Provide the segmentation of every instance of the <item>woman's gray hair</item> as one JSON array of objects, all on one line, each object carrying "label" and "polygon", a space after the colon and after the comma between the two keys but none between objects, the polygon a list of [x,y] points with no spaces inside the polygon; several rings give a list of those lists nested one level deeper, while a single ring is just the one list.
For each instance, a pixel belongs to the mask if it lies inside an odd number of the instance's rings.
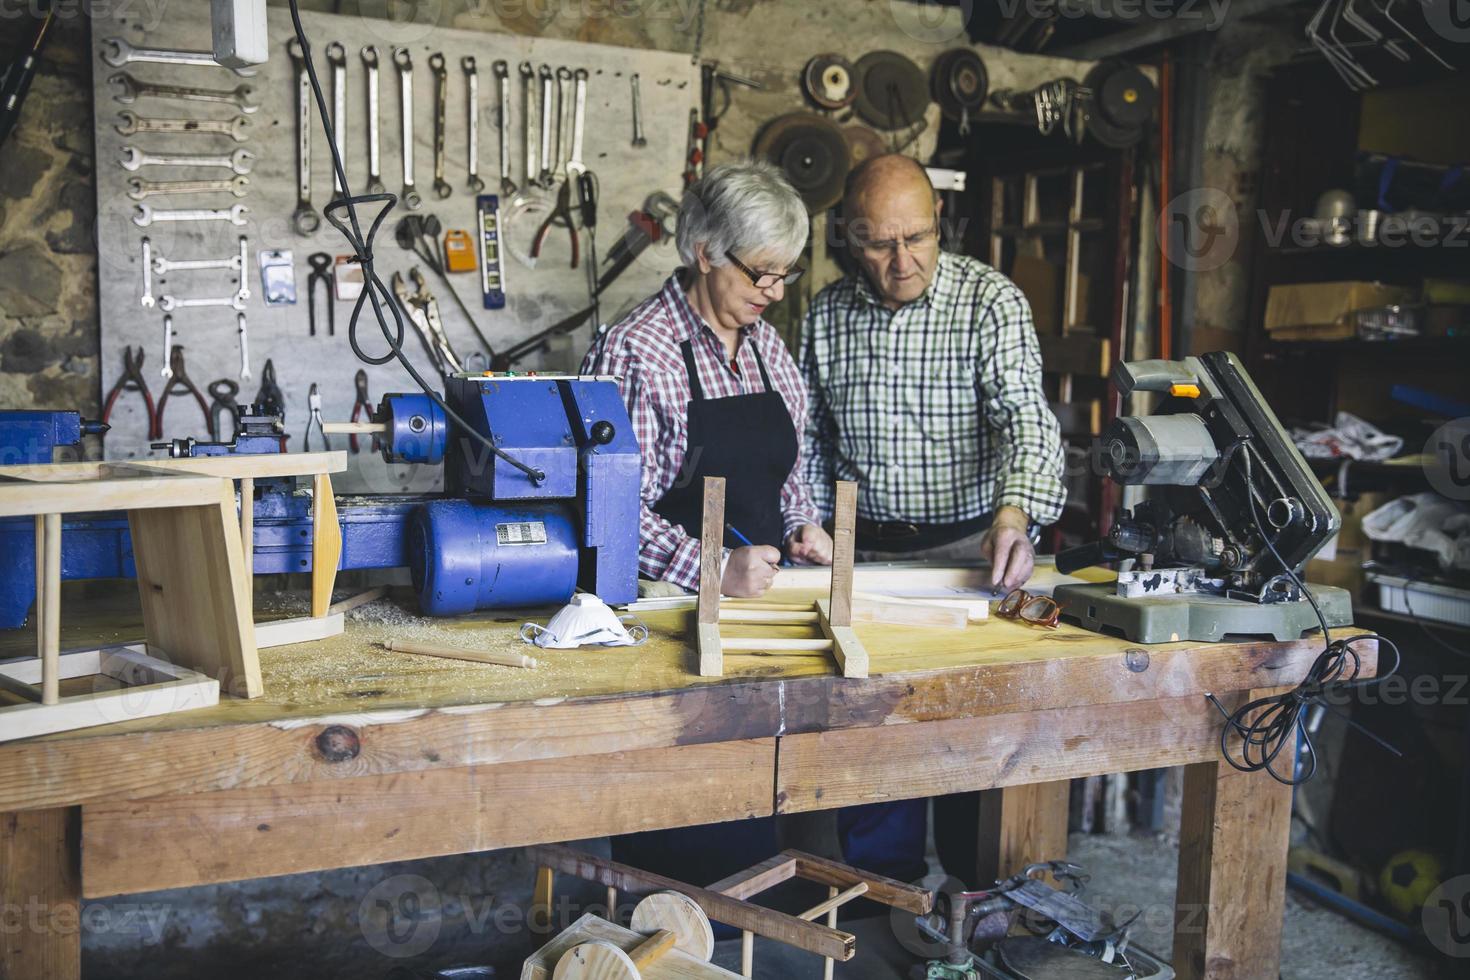
[{"label": "woman's gray hair", "polygon": [[728,265],[726,250],[739,255],[766,253],[776,263],[787,266],[794,264],[804,248],[809,234],[808,214],[802,200],[777,166],[763,160],[748,159],[715,166],[685,191],[680,208],[676,234],[677,249],[684,266],[697,269],[696,244],[704,243],[707,260],[714,266]]}]

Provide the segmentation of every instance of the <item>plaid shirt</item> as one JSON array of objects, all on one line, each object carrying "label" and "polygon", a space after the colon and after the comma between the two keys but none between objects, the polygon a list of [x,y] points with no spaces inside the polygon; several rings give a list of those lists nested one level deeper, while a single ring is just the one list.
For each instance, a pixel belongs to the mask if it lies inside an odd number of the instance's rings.
[{"label": "plaid shirt", "polygon": [[869,520],[948,524],[971,519],[1008,505],[1019,507],[1035,523],[1055,522],[1065,501],[1059,427],[1042,391],[1040,351],[1029,306],[1022,292],[1001,273],[972,258],[941,252],[933,280],[921,298],[893,312],[885,308],[865,278],[847,277],[826,287],[814,298],[802,331],[799,361],[813,402],[805,444],[806,475],[823,513],[829,513],[834,479],[859,481],[858,513]]},{"label": "plaid shirt", "polygon": [[[676,274],[668,279],[663,288],[608,331],[600,345],[594,344],[581,365],[582,374],[615,374],[635,429],[642,456],[639,571],[644,578],[666,580],[695,591],[699,585],[700,542],[650,509],[679,479],[685,463],[690,387],[680,345],[689,339],[706,399],[763,392],[765,386],[751,346],[757,347],[773,386],[783,398],[799,439],[806,422],[807,395],[797,366],[774,328],[760,319],[742,328],[733,371],[723,344],[690,305]],[[804,524],[821,522],[803,478],[800,457],[781,490],[780,504],[786,536]]]}]

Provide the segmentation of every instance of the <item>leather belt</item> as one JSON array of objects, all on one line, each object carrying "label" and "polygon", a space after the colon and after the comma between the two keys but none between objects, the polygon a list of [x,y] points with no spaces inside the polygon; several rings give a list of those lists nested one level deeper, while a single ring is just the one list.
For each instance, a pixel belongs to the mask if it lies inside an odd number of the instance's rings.
[{"label": "leather belt", "polygon": [[944,545],[977,534],[989,527],[992,515],[984,514],[977,517],[958,522],[941,524],[894,521],[879,522],[857,517],[856,524],[857,547],[861,550],[886,551],[915,551]]}]

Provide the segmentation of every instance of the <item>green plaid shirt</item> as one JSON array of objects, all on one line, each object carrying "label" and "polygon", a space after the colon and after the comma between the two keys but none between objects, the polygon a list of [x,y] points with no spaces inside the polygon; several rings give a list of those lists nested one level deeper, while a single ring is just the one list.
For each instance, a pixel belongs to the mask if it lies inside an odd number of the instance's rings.
[{"label": "green plaid shirt", "polygon": [[1030,308],[1023,294],[1007,277],[975,259],[941,252],[933,280],[923,297],[893,312],[885,308],[865,278],[846,277],[824,288],[814,299],[804,322],[798,359],[811,399],[804,457],[808,481],[822,514],[830,516],[834,479],[859,481],[858,514],[870,520],[944,524],[967,520],[1013,504],[1041,525],[1056,521],[1064,504],[1063,457],[1058,424],[1042,392],[1040,352]]}]

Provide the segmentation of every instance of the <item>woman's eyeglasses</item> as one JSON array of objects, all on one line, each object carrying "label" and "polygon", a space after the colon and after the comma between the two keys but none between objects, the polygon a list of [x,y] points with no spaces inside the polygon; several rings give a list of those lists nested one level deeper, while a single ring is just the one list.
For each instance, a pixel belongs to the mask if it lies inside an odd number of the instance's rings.
[{"label": "woman's eyeglasses", "polygon": [[1058,623],[1061,608],[1051,597],[1029,593],[1021,589],[1015,589],[1003,598],[997,606],[997,615],[1006,618],[1054,629]]},{"label": "woman's eyeglasses", "polygon": [[806,270],[798,265],[783,273],[767,272],[754,270],[743,263],[728,249],[725,253],[726,258],[738,268],[757,289],[768,289],[774,287],[778,282],[788,286],[795,284],[802,276]]}]

